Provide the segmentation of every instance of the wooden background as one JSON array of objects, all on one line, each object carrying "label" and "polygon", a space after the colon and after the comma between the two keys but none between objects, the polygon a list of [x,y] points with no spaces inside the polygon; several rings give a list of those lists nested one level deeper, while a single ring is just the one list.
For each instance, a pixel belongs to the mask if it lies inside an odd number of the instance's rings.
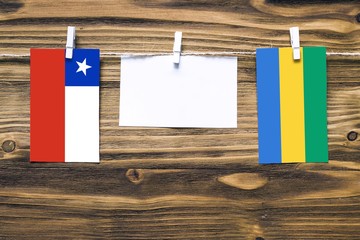
[{"label": "wooden background", "polygon": [[271,0],[109,0],[105,1],[91,0],[8,0],[0,2],[0,154],[0,239],[126,239],[347,239],[360,239],[360,140],[357,134],[360,130],[360,56],[328,56],[328,96],[329,164],[293,164],[260,166],[257,162],[257,122],[255,68],[255,55],[238,56],[238,129],[147,129],[118,127],[118,116],[120,61],[118,57],[102,56],[101,61],[101,145],[101,164],[29,164],[29,57],[6,57],[2,54],[29,54],[29,48],[65,48],[67,25],[77,26],[77,48],[100,48],[102,52],[172,52],[174,31],[183,31],[183,51],[209,52],[216,51],[253,51],[257,48],[289,46],[289,26],[300,26],[302,46],[325,45],[328,52],[360,52],[360,1]]}]

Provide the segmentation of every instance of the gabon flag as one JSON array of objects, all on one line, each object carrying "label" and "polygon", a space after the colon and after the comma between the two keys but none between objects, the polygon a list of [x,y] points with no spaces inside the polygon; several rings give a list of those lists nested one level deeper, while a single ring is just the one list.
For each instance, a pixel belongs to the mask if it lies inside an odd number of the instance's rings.
[{"label": "gabon flag", "polygon": [[274,48],[256,49],[256,56],[257,96],[258,104],[258,126],[259,160],[259,164],[303,162],[328,162],[327,116],[327,87],[326,64],[326,47],[303,47],[301,50],[301,60],[293,60],[292,48]]},{"label": "gabon flag", "polygon": [[65,59],[65,49],[30,49],[30,162],[99,162],[99,80],[100,58],[98,49],[73,49],[73,59]]}]

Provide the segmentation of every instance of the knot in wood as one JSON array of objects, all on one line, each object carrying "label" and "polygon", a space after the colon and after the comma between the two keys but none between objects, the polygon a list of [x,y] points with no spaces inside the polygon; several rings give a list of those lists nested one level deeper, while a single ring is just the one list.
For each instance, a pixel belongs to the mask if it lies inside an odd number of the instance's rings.
[{"label": "knot in wood", "polygon": [[266,240],[264,238],[260,237],[256,237],[256,239],[254,240]]},{"label": "knot in wood", "polygon": [[2,145],[2,148],[4,152],[9,153],[14,151],[16,146],[16,145],[15,141],[11,140],[5,140]]},{"label": "knot in wood", "polygon": [[347,138],[349,141],[355,141],[357,139],[358,135],[358,133],[354,131],[352,131],[348,133]]},{"label": "knot in wood", "polygon": [[135,184],[138,184],[142,182],[144,178],[144,175],[142,170],[138,169],[128,169],[125,175],[126,175],[127,179],[131,182]]},{"label": "knot in wood", "polygon": [[269,180],[265,177],[264,177],[257,173],[236,173],[232,174],[219,177],[218,180],[220,182],[233,187],[244,190],[255,190],[260,188],[266,185],[268,181]]},{"label": "knot in wood", "polygon": [[359,13],[356,15],[356,19],[359,24],[360,22],[360,13]]}]

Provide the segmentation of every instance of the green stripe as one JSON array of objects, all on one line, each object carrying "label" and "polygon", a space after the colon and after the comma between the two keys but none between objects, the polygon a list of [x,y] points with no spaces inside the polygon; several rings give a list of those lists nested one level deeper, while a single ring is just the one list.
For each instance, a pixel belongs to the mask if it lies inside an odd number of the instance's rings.
[{"label": "green stripe", "polygon": [[306,162],[328,162],[328,149],[327,126],[327,87],[326,64],[326,47],[303,47],[304,69],[304,96],[305,118],[305,136]]}]

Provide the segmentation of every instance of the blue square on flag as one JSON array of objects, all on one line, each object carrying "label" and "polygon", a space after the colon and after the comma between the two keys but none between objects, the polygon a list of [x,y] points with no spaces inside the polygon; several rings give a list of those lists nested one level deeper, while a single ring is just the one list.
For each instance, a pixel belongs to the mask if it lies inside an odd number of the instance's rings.
[{"label": "blue square on flag", "polygon": [[73,49],[73,59],[66,59],[66,68],[65,86],[99,86],[99,72],[100,66],[99,53],[99,49]]}]

